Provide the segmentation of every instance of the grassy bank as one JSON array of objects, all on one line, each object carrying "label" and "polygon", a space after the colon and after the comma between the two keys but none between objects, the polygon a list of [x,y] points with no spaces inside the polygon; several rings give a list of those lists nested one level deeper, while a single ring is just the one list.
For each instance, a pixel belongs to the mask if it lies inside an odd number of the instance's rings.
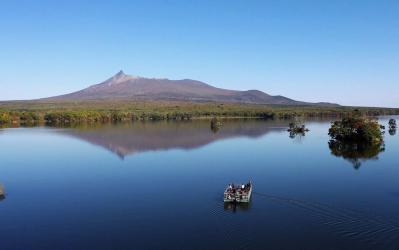
[{"label": "grassy bank", "polygon": [[339,117],[351,112],[356,109],[360,110],[363,114],[372,115],[390,115],[399,114],[399,109],[386,108],[348,107],[341,106],[337,107],[295,106],[269,105],[238,104],[228,103],[199,103],[177,102],[153,102],[145,101],[141,102],[129,101],[98,101],[70,102],[51,102],[29,101],[0,102],[0,124],[57,124],[80,123],[92,123],[113,122],[135,120],[176,120],[209,119],[213,117],[230,118],[250,118],[267,119],[274,118],[287,119],[295,116],[314,117]]}]

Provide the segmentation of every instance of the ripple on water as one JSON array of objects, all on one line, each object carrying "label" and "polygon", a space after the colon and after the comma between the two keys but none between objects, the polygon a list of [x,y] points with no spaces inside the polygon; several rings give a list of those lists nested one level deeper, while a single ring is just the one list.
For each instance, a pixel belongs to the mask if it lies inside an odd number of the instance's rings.
[{"label": "ripple on water", "polygon": [[254,192],[255,196],[266,198],[274,201],[291,205],[308,211],[310,216],[315,217],[322,223],[333,228],[334,232],[347,238],[360,241],[375,246],[384,247],[384,248],[397,246],[399,235],[398,236],[399,227],[397,218],[385,219],[376,216],[371,217],[359,211],[355,211],[348,209],[339,208],[324,204],[282,197],[261,193]]}]

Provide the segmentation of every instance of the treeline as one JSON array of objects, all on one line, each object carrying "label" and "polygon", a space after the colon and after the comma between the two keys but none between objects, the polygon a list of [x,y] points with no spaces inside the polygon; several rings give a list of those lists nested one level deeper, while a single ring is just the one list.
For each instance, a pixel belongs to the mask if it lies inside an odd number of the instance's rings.
[{"label": "treeline", "polygon": [[[210,112],[206,111],[188,112],[142,112],[120,111],[49,111],[45,112],[41,111],[0,111],[0,124],[59,124],[82,123],[97,123],[120,122],[128,121],[149,120],[155,121],[160,120],[189,120],[203,118],[221,117],[222,118],[245,118],[268,119],[278,118],[279,119],[289,119],[300,116],[305,117],[339,117],[344,116],[347,112],[271,112],[249,111]],[[365,112],[366,115],[385,115],[392,114],[389,112],[374,112]]]},{"label": "treeline", "polygon": [[24,101],[26,102],[0,102],[0,123],[7,127],[7,124],[44,124],[55,125],[87,123],[101,123],[144,120],[186,120],[217,117],[224,118],[289,119],[296,117],[341,117],[351,113],[355,110],[369,116],[388,115],[394,115],[399,114],[399,109],[379,108],[360,108],[339,106],[333,107],[303,106],[263,105],[240,104],[228,103],[204,103],[170,102],[111,102],[107,101],[79,102],[56,103],[32,102]]},{"label": "treeline", "polygon": [[164,113],[154,112],[141,112],[141,113],[125,111],[53,111],[45,112],[37,111],[39,112],[13,111],[9,112],[5,111],[0,111],[0,124],[5,124],[9,123],[16,124],[58,124],[81,123],[97,123],[120,122],[127,121],[150,120],[154,121],[161,120],[189,120],[198,118],[227,117],[257,118],[264,119],[274,118],[274,114],[269,112],[225,112],[221,113],[213,112],[168,112]]}]

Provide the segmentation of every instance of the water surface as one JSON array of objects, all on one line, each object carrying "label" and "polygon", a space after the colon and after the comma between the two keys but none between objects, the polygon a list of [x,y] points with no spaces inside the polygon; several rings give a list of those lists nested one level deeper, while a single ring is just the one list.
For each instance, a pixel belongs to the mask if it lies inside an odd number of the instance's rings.
[{"label": "water surface", "polygon": [[[210,130],[209,121],[118,124],[80,128],[22,128],[0,129],[0,182],[7,193],[0,201],[0,249],[267,249],[399,249],[399,170],[398,166],[399,136],[385,133],[385,151],[373,156],[350,159],[333,155],[328,144],[329,121],[307,121],[310,132],[292,139],[286,130],[288,121],[229,121],[218,131]],[[222,203],[222,192],[229,182],[241,182],[253,180],[255,193],[249,206],[229,206]],[[386,125],[388,116],[379,120]]]}]

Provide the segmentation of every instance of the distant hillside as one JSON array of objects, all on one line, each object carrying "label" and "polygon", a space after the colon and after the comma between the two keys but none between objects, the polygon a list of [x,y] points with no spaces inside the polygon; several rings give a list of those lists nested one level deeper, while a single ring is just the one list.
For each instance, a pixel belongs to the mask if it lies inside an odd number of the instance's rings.
[{"label": "distant hillside", "polygon": [[240,91],[217,88],[202,82],[188,79],[178,80],[161,79],[137,77],[127,75],[122,71],[103,82],[73,93],[52,97],[42,99],[42,100],[59,101],[69,101],[73,100],[77,101],[90,100],[115,100],[119,99],[138,100],[152,100],[206,102],[222,102],[239,103],[262,104],[293,105],[337,106],[337,104],[323,103],[310,103],[293,100],[283,96],[273,96],[257,90]]}]

